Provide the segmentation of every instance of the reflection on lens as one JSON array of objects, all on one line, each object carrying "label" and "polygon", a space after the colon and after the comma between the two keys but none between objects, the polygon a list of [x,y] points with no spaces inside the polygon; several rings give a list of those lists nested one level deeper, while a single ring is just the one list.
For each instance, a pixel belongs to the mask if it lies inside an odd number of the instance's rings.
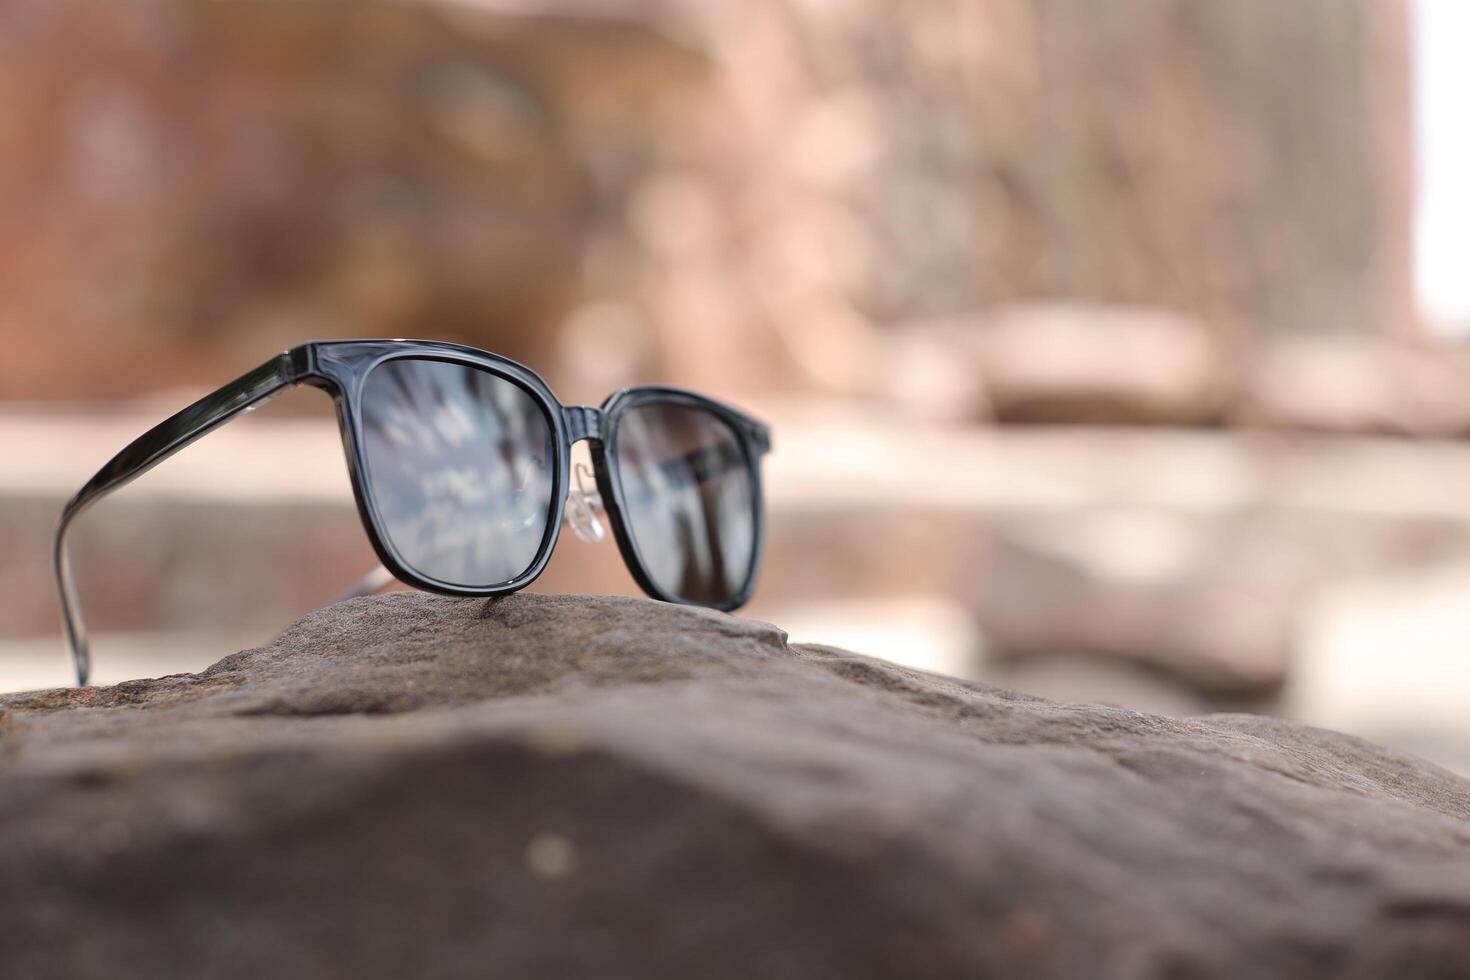
[{"label": "reflection on lens", "polygon": [[362,431],[370,489],[383,532],[404,562],[415,572],[448,584],[480,589],[508,583],[528,571],[545,536],[552,507],[554,449],[551,425],[537,401],[517,384],[481,369],[449,362],[419,359],[394,359],[375,367],[365,380],[361,399]]},{"label": "reflection on lens", "polygon": [[739,438],[727,423],[709,411],[677,404],[647,403],[629,410],[619,422],[615,448],[625,521],[649,578],[666,594],[691,602],[719,604],[735,600],[744,589],[752,571],[756,519],[753,480]]}]

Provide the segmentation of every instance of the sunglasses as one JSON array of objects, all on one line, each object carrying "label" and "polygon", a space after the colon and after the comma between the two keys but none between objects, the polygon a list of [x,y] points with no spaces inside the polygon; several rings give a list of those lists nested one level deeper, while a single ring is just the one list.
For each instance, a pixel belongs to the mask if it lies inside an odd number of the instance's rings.
[{"label": "sunglasses", "polygon": [[[297,383],[322,388],[334,398],[357,509],[381,565],[345,595],[369,594],[395,579],[422,589],[456,596],[495,596],[514,592],[534,582],[550,558],[564,520],[584,540],[602,540],[604,513],[627,566],[640,587],[654,599],[733,611],[751,595],[760,558],[763,518],[759,460],[771,447],[769,427],[732,408],[698,394],[669,387],[634,387],[615,393],[599,407],[563,406],[535,372],[507,358],[456,344],[401,339],[303,343],[199,400],[145,433],[110,460],[65,506],[55,537],[54,556],[65,630],[80,686],[88,682],[91,655],[66,549],[67,527],[82,510],[222,424]],[[570,447],[585,439],[593,465],[570,472]]]}]

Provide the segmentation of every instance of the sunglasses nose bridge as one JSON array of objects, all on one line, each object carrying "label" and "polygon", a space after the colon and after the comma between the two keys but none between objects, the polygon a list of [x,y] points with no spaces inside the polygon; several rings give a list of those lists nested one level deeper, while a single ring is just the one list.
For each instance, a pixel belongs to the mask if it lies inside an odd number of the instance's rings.
[{"label": "sunglasses nose bridge", "polygon": [[[581,540],[588,543],[598,543],[606,537],[606,529],[597,514],[604,509],[594,475],[586,463],[578,462],[573,469],[573,481],[567,492],[564,520]],[[585,406],[569,406],[563,408],[563,419],[569,445],[588,439],[600,444],[603,437],[603,414],[599,409]]]},{"label": "sunglasses nose bridge", "polygon": [[563,418],[567,434],[568,442],[574,444],[585,439],[602,440],[603,414],[599,409],[585,406],[570,406],[563,408]]}]

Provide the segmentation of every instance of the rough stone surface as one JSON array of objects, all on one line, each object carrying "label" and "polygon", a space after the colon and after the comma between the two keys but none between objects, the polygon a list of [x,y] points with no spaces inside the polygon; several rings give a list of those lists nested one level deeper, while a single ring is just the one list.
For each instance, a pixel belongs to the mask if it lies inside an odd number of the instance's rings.
[{"label": "rough stone surface", "polygon": [[791,646],[773,626],[639,600],[520,595],[491,602],[402,593],[336,605],[304,618],[267,647],[239,652],[204,672],[96,689],[51,691],[0,698],[0,941],[8,976],[761,976],[1047,977],[1470,976],[1470,782],[1342,735],[1244,715],[1178,720],[1095,706],[1051,703],[816,646]]}]

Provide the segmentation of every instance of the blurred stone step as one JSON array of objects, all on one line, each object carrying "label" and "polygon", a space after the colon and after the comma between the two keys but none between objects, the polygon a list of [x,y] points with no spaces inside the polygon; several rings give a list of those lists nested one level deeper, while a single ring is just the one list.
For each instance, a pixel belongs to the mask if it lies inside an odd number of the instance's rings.
[{"label": "blurred stone step", "polygon": [[[911,596],[954,602],[973,616],[991,658],[1101,655],[1178,675],[1197,689],[1228,697],[1266,695],[1283,684],[1306,607],[1335,581],[1398,575],[1470,558],[1470,448],[1456,443],[1213,431],[1012,428],[962,429],[898,427],[843,406],[773,406],[764,413],[776,422],[776,449],[767,466],[770,524],[765,571],[750,616],[769,618],[796,605]],[[214,433],[97,508],[77,525],[76,563],[89,616],[101,628],[135,630],[276,627],[329,600],[375,562],[354,512],[335,426],[328,420],[251,418]],[[32,636],[57,629],[49,553],[51,529],[63,498],[152,418],[9,418],[0,419],[0,446],[15,463],[0,474],[0,545],[11,558],[0,567],[0,636]],[[611,541],[591,547],[565,534],[538,590],[632,595],[636,590]]]}]

